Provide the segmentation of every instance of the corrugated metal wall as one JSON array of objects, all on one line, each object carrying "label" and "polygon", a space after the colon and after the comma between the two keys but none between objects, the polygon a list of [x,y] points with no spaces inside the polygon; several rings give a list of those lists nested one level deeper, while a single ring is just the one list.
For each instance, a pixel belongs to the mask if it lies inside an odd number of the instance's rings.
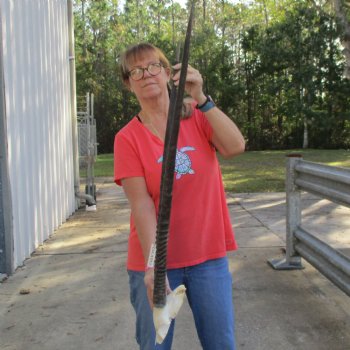
[{"label": "corrugated metal wall", "polygon": [[14,258],[14,267],[21,265],[25,258],[29,257],[35,248],[52,234],[72,213],[75,209],[72,140],[72,128],[70,112],[69,55],[67,12],[67,0],[0,0],[4,71],[9,173],[13,212]]}]

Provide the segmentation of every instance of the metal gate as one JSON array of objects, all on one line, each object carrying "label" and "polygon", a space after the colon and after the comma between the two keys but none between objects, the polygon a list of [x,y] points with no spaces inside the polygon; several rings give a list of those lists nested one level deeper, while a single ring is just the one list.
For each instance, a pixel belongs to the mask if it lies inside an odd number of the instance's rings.
[{"label": "metal gate", "polygon": [[88,93],[84,96],[77,96],[77,108],[78,130],[79,159],[80,177],[86,179],[85,189],[85,193],[91,196],[96,200],[96,187],[94,183],[94,164],[96,160],[97,151],[96,122],[94,115],[94,94]]}]

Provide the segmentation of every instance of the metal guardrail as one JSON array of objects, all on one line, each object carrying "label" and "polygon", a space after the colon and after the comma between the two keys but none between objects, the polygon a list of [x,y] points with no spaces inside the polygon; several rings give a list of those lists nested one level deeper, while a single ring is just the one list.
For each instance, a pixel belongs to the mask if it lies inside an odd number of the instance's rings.
[{"label": "metal guardrail", "polygon": [[306,260],[349,296],[350,296],[350,258],[339,251],[330,246],[302,228],[301,211],[301,191],[305,191],[339,204],[350,207],[350,169],[328,166],[302,160],[301,155],[290,155],[287,159],[286,188],[286,202],[287,206],[286,229],[286,256],[282,259],[272,259],[267,262],[276,270],[283,270],[302,269],[301,257]]}]

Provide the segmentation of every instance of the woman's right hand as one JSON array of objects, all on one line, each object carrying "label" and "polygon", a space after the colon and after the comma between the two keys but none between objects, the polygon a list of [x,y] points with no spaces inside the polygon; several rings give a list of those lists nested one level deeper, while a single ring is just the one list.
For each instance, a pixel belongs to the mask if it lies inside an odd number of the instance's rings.
[{"label": "woman's right hand", "polygon": [[[144,278],[144,282],[146,287],[148,300],[150,305],[151,309],[153,309],[153,303],[154,283],[154,268],[150,268],[146,270]],[[168,295],[171,291],[168,279],[166,276],[166,292]]]}]

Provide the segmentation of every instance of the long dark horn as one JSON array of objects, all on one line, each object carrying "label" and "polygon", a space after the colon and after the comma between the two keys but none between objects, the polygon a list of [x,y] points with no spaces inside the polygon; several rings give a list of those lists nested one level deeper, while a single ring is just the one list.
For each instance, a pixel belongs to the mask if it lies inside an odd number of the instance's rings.
[{"label": "long dark horn", "polygon": [[166,271],[167,253],[168,233],[171,209],[172,193],[177,147],[177,142],[179,130],[181,113],[183,102],[186,75],[188,66],[190,39],[191,35],[194,9],[194,2],[193,0],[191,8],[186,35],[183,54],[180,78],[178,88],[173,85],[171,91],[167,125],[165,138],[161,182],[159,210],[157,223],[156,246],[155,271],[154,291],[153,302],[156,307],[164,307],[166,303]]}]

